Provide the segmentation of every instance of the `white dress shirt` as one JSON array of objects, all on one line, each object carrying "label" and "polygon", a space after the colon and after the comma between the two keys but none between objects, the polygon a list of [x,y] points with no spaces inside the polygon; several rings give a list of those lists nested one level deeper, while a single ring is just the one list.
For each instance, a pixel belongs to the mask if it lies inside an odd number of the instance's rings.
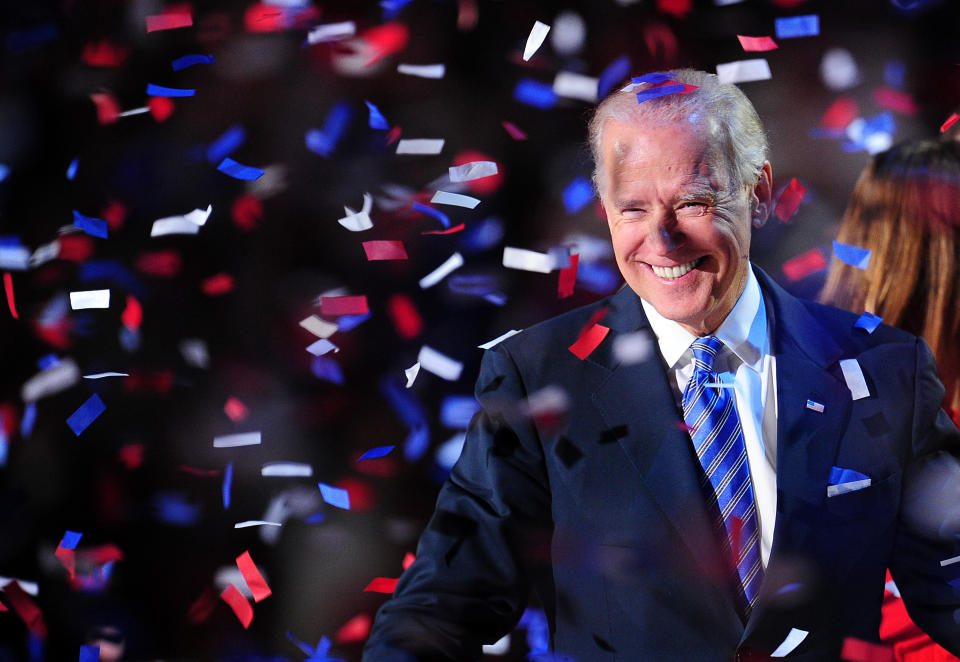
[{"label": "white dress shirt", "polygon": [[[732,310],[713,334],[723,343],[724,349],[718,354],[714,367],[721,382],[734,385],[735,403],[742,427],[759,523],[762,565],[766,568],[771,550],[776,509],[776,428],[777,416],[775,359],[771,352],[770,326],[762,294],[753,271],[749,269],[745,288]],[[676,322],[662,317],[651,304],[641,299],[641,303],[657,339],[661,355],[666,363],[675,400],[680,405],[684,388],[694,372],[693,355],[689,345],[697,338]]]}]

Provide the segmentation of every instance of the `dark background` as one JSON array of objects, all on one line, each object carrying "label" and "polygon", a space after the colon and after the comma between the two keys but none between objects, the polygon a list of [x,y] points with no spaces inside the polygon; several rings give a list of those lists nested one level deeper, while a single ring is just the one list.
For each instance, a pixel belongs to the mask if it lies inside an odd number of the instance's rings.
[{"label": "dark background", "polygon": [[[386,597],[363,589],[376,577],[396,578],[430,512],[444,469],[435,452],[456,446],[461,424],[441,416],[449,396],[471,396],[483,342],[610,293],[622,284],[605,246],[606,228],[595,202],[568,211],[561,196],[571,180],[591,174],[584,129],[592,104],[567,98],[544,110],[513,100],[516,82],[528,78],[549,84],[560,69],[597,77],[615,58],[629,56],[632,74],[685,65],[713,71],[718,63],[765,56],[774,77],[742,85],[767,124],[778,193],[795,176],[809,191],[788,224],[775,218],[754,233],[753,260],[801,295],[816,289],[786,277],[783,262],[812,250],[825,257],[848,196],[869,155],[862,145],[822,129],[821,116],[843,96],[869,124],[888,111],[896,129],[874,144],[932,135],[960,104],[960,10],[956,2],[751,0],[727,6],[704,2],[570,2],[416,0],[395,9],[370,1],[261,5],[236,0],[182,5],[193,17],[192,27],[146,33],[146,17],[166,10],[161,2],[114,0],[8,1],[0,6],[0,246],[59,244],[61,257],[22,270],[6,264],[19,318],[0,303],[0,576],[35,582],[47,636],[31,635],[16,611],[0,612],[0,660],[73,660],[87,638],[110,626],[124,638],[127,659],[304,659],[286,633],[314,645],[324,634],[333,640],[331,656],[357,661],[366,619]],[[355,43],[305,45],[311,25],[354,20],[359,37],[388,21],[406,26],[407,44],[378,64],[345,74],[339,67]],[[297,322],[319,312],[318,296],[336,289],[369,298],[370,318],[330,338],[341,350],[318,363],[304,348],[316,339]],[[221,599],[217,574],[248,549],[273,591],[245,631]],[[580,281],[572,298],[557,297],[557,276],[506,269],[500,263],[505,245],[545,252],[566,246],[581,254]],[[84,375],[115,369],[131,376],[77,382],[26,407],[20,387],[45,364],[70,358]],[[196,90],[195,97],[173,99],[173,113],[162,121],[148,112],[101,122],[90,94],[111,94],[122,111],[143,107],[147,83]],[[555,26],[562,11],[582,18],[585,41],[572,52],[561,52],[549,37],[528,64],[519,57],[535,19]],[[775,17],[819,14],[819,36],[778,40],[776,52],[744,53],[735,35],[774,35]],[[206,150],[231,127],[242,127],[246,137],[229,156],[268,171],[258,182],[244,183],[217,171]],[[476,210],[439,206],[463,232],[423,236],[441,224],[411,209],[439,187],[482,198]],[[398,156],[385,131],[370,129],[364,99],[375,104],[404,138],[445,138],[439,156]],[[353,234],[337,224],[345,204],[359,210],[364,191],[383,200],[391,183],[409,189],[395,210],[374,204],[372,230]],[[465,364],[461,379],[451,383],[423,371],[408,391],[403,376],[426,344]],[[198,235],[149,238],[153,220],[211,206],[214,211]],[[316,154],[304,143],[308,130],[322,128],[335,105],[345,103],[351,115],[331,154]],[[496,160],[501,175],[459,189],[438,181],[455,161]],[[826,86],[821,71],[825,53],[845,48],[855,63],[858,81],[842,91]],[[395,295],[408,296],[423,322],[419,333],[403,335],[388,312]],[[361,241],[402,239],[410,259],[368,263]],[[77,437],[65,420],[95,392],[107,410]],[[70,311],[69,291],[110,288],[109,310]],[[66,530],[82,532],[74,582],[53,553]],[[261,477],[260,467],[274,461],[304,462],[314,469],[310,479]],[[423,291],[417,281],[459,250],[466,264],[443,282]],[[108,240],[86,236],[72,228],[73,211],[111,221]],[[215,435],[261,430],[260,446],[215,450]],[[396,73],[396,64],[446,64],[445,78],[430,81]],[[347,512],[322,503],[317,481],[348,489],[353,507]],[[121,49],[126,56],[103,67],[83,53],[103,41]],[[287,507],[283,527],[234,529],[235,521],[278,518],[278,503]],[[216,61],[173,72],[171,61],[191,53],[212,54]],[[184,340],[203,341],[209,362],[191,362],[180,347]],[[122,324],[130,296],[143,308],[142,323],[133,331]],[[877,88],[888,88],[916,106],[886,109]],[[233,422],[223,409],[230,397],[245,404],[247,417]],[[233,464],[231,504],[225,509],[221,490],[228,462]],[[517,631],[507,660],[525,658],[525,632]],[[398,446],[383,459],[356,461],[370,447]],[[409,438],[412,426],[430,437],[421,455]],[[203,284],[218,274],[230,287],[210,294]],[[502,120],[524,129],[527,140],[511,139]],[[343,380],[317,377],[334,362]],[[102,565],[111,544],[123,559]],[[359,636],[340,629],[357,616]]]}]

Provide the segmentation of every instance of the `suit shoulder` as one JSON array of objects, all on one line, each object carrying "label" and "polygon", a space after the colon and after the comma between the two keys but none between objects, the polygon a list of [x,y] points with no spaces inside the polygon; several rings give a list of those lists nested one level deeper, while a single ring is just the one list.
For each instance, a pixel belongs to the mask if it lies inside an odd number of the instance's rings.
[{"label": "suit shoulder", "polygon": [[803,304],[811,315],[830,332],[833,337],[850,343],[862,350],[869,348],[887,344],[905,344],[914,345],[917,339],[915,335],[892,326],[882,323],[871,333],[863,329],[853,327],[861,315],[828,305],[806,300],[801,300]]}]

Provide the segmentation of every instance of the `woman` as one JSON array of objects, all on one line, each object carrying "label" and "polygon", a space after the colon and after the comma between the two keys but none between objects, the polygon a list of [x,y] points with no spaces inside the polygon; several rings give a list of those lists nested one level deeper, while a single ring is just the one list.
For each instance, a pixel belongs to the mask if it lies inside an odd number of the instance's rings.
[{"label": "woman", "polygon": [[[946,392],[944,406],[960,426],[960,252],[960,142],[953,140],[924,140],[901,143],[875,156],[860,176],[840,226],[837,241],[871,250],[871,257],[865,271],[834,259],[820,301],[856,312],[868,311],[883,318],[884,322],[923,337],[932,349]],[[888,573],[880,635],[885,644],[892,645],[897,662],[944,662],[958,659],[931,641],[911,620]]]}]

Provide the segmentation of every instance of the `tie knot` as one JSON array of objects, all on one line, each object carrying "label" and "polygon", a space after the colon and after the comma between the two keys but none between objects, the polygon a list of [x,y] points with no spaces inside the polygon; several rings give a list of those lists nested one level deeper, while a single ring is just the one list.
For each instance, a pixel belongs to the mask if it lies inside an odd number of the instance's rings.
[{"label": "tie knot", "polygon": [[693,353],[695,368],[696,371],[705,371],[709,372],[713,370],[714,362],[723,344],[716,336],[711,335],[699,338],[692,343],[690,347]]}]

